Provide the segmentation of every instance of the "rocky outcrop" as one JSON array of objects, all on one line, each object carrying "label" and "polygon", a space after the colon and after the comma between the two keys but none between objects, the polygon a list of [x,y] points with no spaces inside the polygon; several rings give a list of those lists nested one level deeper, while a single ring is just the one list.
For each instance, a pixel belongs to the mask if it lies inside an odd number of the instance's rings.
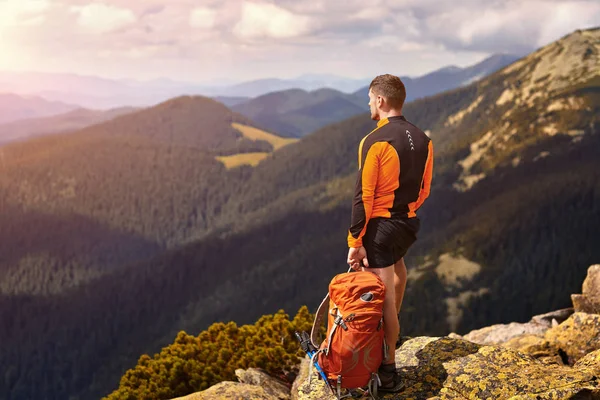
[{"label": "rocky outcrop", "polygon": [[571,296],[575,311],[589,313],[600,314],[600,265],[593,265],[588,270],[587,276],[583,283],[582,294],[574,294]]},{"label": "rocky outcrop", "polygon": [[547,330],[565,321],[573,312],[573,308],[567,308],[540,315],[534,316],[529,322],[525,323],[496,324],[491,326],[472,331],[463,336],[452,334],[449,337],[460,338],[480,344],[484,345],[497,344],[502,344],[514,338],[526,335],[534,335],[543,336]]},{"label": "rocky outcrop", "polygon": [[[574,367],[547,364],[530,355],[503,346],[491,345],[479,345],[465,340],[446,337],[417,337],[407,341],[396,352],[396,364],[406,383],[405,389],[400,393],[381,396],[381,398],[402,400],[449,399],[563,399],[588,398],[600,398],[600,353],[591,353]],[[299,387],[297,399],[329,399],[333,397],[321,380],[314,379],[310,387],[306,381]]]},{"label": "rocky outcrop", "polygon": [[222,382],[211,387],[204,391],[171,400],[222,400],[226,399],[237,400],[285,400],[290,399],[290,387],[283,382],[269,375],[263,371],[255,368],[251,368],[247,370],[239,369],[234,372],[240,382]]},{"label": "rocky outcrop", "polygon": [[516,350],[536,358],[540,361],[547,364],[567,365],[567,361],[563,359],[563,354],[560,349],[555,346],[542,337],[534,335],[520,335],[502,344],[502,346]]},{"label": "rocky outcrop", "polygon": [[[422,337],[408,338],[396,351],[396,365],[405,383],[404,389],[398,393],[384,395],[379,398],[403,400],[450,400],[483,399],[530,400],[576,399],[600,400],[600,314],[590,312],[600,304],[600,266],[592,266],[589,271],[581,294],[573,297],[574,307],[536,316],[526,323],[499,324],[473,331],[463,336],[452,333],[444,337]],[[305,357],[300,366],[298,375],[290,390],[288,385],[256,369],[235,371],[240,382],[223,382],[205,391],[185,397],[179,400],[212,399],[281,399],[306,400],[335,398],[313,368],[312,381],[308,380],[310,361]],[[585,303],[587,312],[577,305]]]},{"label": "rocky outcrop", "polygon": [[574,314],[566,321],[562,324],[546,332],[544,338],[553,345],[565,352],[568,357],[568,363],[573,364],[587,354],[595,350],[600,349],[600,315],[583,313],[578,312]]},{"label": "rocky outcrop", "polygon": [[221,382],[204,391],[196,393],[186,396],[177,398],[171,400],[222,400],[226,399],[237,400],[273,400],[274,398],[265,392],[264,388],[248,384],[227,381],[225,382]]},{"label": "rocky outcrop", "polygon": [[280,380],[272,377],[263,371],[255,368],[251,368],[247,370],[239,369],[235,371],[236,375],[240,382],[262,387],[267,394],[278,400],[286,400],[290,398],[290,387]]},{"label": "rocky outcrop", "polygon": [[464,357],[456,358],[444,364],[448,376],[440,393],[440,399],[561,399],[583,398],[575,396],[592,395],[600,398],[600,387],[597,374],[589,368],[576,368],[554,365],[547,365],[526,354],[500,346],[483,346],[478,352]]}]

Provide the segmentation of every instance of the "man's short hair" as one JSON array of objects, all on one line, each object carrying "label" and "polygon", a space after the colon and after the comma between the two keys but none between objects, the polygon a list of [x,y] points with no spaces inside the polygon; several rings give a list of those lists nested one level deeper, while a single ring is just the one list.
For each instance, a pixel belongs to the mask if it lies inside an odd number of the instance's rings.
[{"label": "man's short hair", "polygon": [[399,77],[389,74],[383,74],[375,77],[368,88],[373,91],[374,94],[385,97],[388,103],[392,108],[401,109],[406,98],[406,90],[403,83]]}]

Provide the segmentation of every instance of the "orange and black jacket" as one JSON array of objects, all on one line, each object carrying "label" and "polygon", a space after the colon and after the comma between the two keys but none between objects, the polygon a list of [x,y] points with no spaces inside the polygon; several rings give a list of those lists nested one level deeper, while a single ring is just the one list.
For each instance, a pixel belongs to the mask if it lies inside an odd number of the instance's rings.
[{"label": "orange and black jacket", "polygon": [[394,116],[378,121],[376,128],[360,141],[358,153],[358,162],[359,170],[353,203],[351,226],[348,233],[348,247],[360,247],[369,220],[376,217],[391,218],[414,218],[418,209],[429,195],[433,169],[433,144],[428,136],[401,116]]}]

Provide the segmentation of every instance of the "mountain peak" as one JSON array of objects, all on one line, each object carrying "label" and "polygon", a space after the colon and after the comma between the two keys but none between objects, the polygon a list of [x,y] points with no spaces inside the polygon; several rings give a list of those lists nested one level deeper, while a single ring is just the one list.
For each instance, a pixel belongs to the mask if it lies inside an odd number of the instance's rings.
[{"label": "mountain peak", "polygon": [[195,108],[200,107],[210,109],[217,112],[229,113],[229,109],[222,103],[214,99],[208,97],[196,95],[184,95],[175,97],[158,104],[148,109],[163,110],[167,110],[179,108]]},{"label": "mountain peak", "polygon": [[443,67],[433,72],[438,73],[454,73],[463,69],[455,65],[451,65],[449,66]]},{"label": "mountain peak", "polygon": [[562,38],[539,49],[533,53],[508,67],[502,72],[506,75],[515,74],[520,82],[519,91],[523,99],[529,98],[532,93],[554,92],[567,87],[588,81],[598,75],[598,65],[600,61],[600,28],[585,30],[578,30]]}]

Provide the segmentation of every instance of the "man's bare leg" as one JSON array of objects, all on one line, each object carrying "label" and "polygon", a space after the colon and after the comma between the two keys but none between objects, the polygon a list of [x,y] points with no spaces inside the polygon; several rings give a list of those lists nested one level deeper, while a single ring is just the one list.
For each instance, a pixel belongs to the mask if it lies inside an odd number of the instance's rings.
[{"label": "man's bare leg", "polygon": [[[402,257],[394,266],[394,276],[395,298],[395,303],[396,317],[398,320],[398,335],[401,329],[399,318],[399,314],[401,310],[402,303],[407,281],[407,268]],[[396,340],[392,343],[396,344]]]},{"label": "man's bare leg", "polygon": [[388,356],[384,364],[395,364],[395,345],[399,332],[399,325],[396,310],[395,277],[395,272],[394,265],[383,268],[365,268],[365,270],[372,272],[379,276],[383,282],[386,291],[383,308],[385,339],[388,346]]},{"label": "man's bare leg", "polygon": [[397,314],[400,312],[407,281],[407,268],[402,257],[394,266],[394,275],[395,297],[395,302]]}]

